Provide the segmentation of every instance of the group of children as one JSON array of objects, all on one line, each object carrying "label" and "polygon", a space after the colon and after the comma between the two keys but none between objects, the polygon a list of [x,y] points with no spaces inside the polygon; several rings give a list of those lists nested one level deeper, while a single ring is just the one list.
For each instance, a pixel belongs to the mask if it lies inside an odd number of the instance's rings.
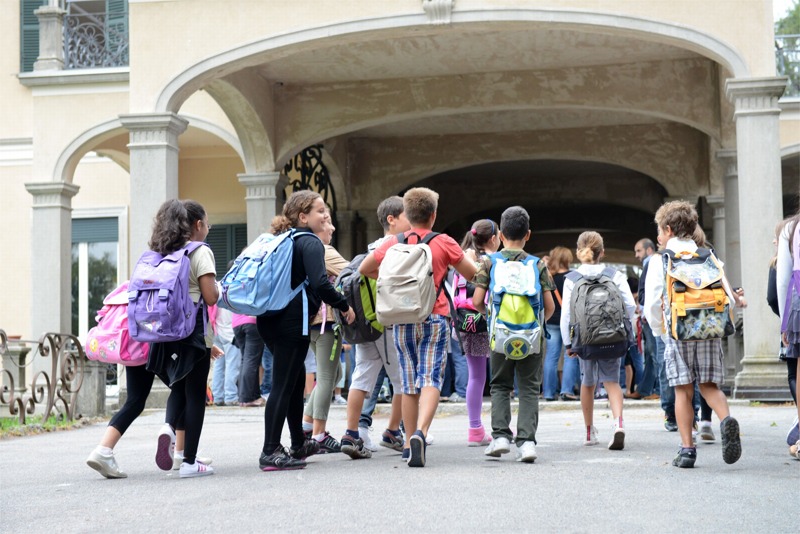
[{"label": "group of children", "polygon": [[[486,446],[485,456],[500,457],[516,445],[516,461],[530,463],[537,459],[536,440],[547,331],[545,324],[555,310],[554,294],[563,293],[558,331],[570,358],[579,356],[581,405],[585,424],[584,445],[597,445],[598,433],[593,421],[594,390],[601,382],[608,393],[613,419],[608,449],[619,450],[624,448],[623,395],[619,384],[620,362],[629,346],[625,343],[609,345],[601,357],[588,357],[587,347],[578,347],[573,318],[589,312],[574,307],[585,301],[571,296],[589,280],[604,279],[606,294],[615,294],[621,303],[618,320],[630,327],[636,307],[626,277],[605,267],[603,238],[595,231],[580,234],[576,251],[581,267],[565,276],[561,293],[544,261],[524,251],[531,234],[529,213],[517,205],[504,210],[499,223],[486,219],[476,221],[460,245],[444,233],[426,241],[437,219],[438,193],[426,188],[412,188],[402,197],[389,197],[378,206],[377,215],[386,235],[372,244],[357,269],[365,279],[378,279],[385,256],[398,242],[427,243],[436,295],[432,309],[422,322],[386,327],[378,340],[355,344],[356,360],[347,402],[347,428],[339,443],[325,429],[333,384],[337,381],[340,332],[333,318],[336,309],[341,323],[353,323],[357,314],[331,282],[347,263],[329,244],[334,228],[321,196],[308,190],[292,193],[270,230],[276,235],[295,228],[290,279],[293,289],[305,284],[307,299],[298,294],[284,310],[259,316],[255,327],[273,356],[272,389],[265,406],[265,434],[259,465],[265,471],[303,468],[312,454],[339,451],[354,459],[369,458],[374,450],[359,420],[365,400],[370,396],[383,369],[394,386],[391,415],[379,444],[402,453],[410,468],[426,466],[428,433],[439,403],[449,343],[461,343],[469,368],[467,403],[469,425],[467,445]],[[203,476],[214,471],[197,456],[209,355],[199,326],[190,338],[174,344],[154,345],[147,369],[128,368],[128,400],[111,421],[103,439],[86,462],[108,478],[126,477],[114,460],[113,447],[143,407],[155,372],[172,387],[165,428],[159,435],[156,460],[161,468],[178,464],[181,476]],[[695,462],[692,398],[695,383],[720,420],[723,461],[734,463],[741,453],[738,422],[730,416],[726,399],[721,390],[723,367],[721,339],[678,341],[667,332],[662,304],[666,278],[662,262],[654,261],[647,272],[645,316],[652,331],[664,343],[667,378],[676,391],[675,410],[682,443],[672,465],[691,468]],[[170,201],[159,211],[151,247],[180,248],[187,240],[204,240],[208,225],[204,210],[190,201]],[[655,215],[662,251],[681,254],[696,252],[697,213],[691,203],[676,201],[665,203]],[[515,305],[529,303],[531,338],[524,338],[509,330],[499,306],[500,285],[508,286],[507,272],[529,265],[533,274],[514,278],[530,289],[521,289]],[[214,282],[213,256],[206,246],[193,252],[190,292],[212,306],[220,293]],[[311,342],[315,347],[317,370],[331,367],[304,408],[305,358]],[[467,285],[471,304],[465,315],[453,309],[448,292],[442,290],[451,269],[458,273],[450,290],[454,295]],[[482,394],[486,379],[486,358],[490,360],[491,434],[481,423]],[[520,402],[515,433],[511,428],[511,398],[516,391]],[[288,423],[292,443],[287,450],[280,442],[284,423]],[[155,237],[166,227],[174,235],[161,246]],[[319,314],[317,328],[308,332],[302,327]],[[730,302],[741,301],[724,280]],[[455,339],[452,317],[462,324]]]}]

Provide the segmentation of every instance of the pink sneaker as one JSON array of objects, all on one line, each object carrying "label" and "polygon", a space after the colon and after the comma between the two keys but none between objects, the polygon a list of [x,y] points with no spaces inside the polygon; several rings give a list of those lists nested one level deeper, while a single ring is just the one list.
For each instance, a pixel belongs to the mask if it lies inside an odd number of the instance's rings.
[{"label": "pink sneaker", "polygon": [[486,433],[484,427],[483,426],[476,428],[468,428],[468,447],[479,447],[488,445],[492,440],[490,434]]}]

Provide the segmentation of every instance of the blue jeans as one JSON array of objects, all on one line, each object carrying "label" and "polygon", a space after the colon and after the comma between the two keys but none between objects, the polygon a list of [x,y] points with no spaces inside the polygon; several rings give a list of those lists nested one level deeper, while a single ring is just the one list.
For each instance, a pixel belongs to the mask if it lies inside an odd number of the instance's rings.
[{"label": "blue jeans", "polygon": [[450,396],[454,392],[458,394],[461,398],[466,398],[466,390],[468,379],[468,370],[466,360],[461,350],[459,342],[455,339],[451,339],[450,347],[452,351],[448,355],[442,391],[442,396]]},{"label": "blue jeans", "polygon": [[272,387],[272,377],[273,355],[265,345],[262,355],[261,365],[264,370],[262,381],[260,386],[260,390],[262,397],[270,394]]},{"label": "blue jeans", "polygon": [[[555,325],[546,324],[546,329],[549,334],[549,338],[546,342],[546,351],[544,361],[543,392],[544,399],[554,399],[559,395],[560,387],[558,376],[558,364],[563,348],[561,332],[559,326]],[[565,357],[565,368],[566,366],[566,360],[570,358]],[[570,395],[574,392],[569,391]]]},{"label": "blue jeans", "polygon": [[[674,388],[669,385],[666,375],[666,368],[664,359],[665,345],[663,341],[660,337],[655,337],[657,348],[656,355],[659,368],[659,374],[661,401],[662,408],[668,418],[675,419],[675,397]],[[694,385],[693,406],[695,414],[695,420],[699,420],[698,415],[700,408],[700,400],[701,396],[697,382],[695,381]]]},{"label": "blue jeans", "polygon": [[642,322],[642,333],[644,340],[644,371],[640,381],[638,383],[638,391],[644,397],[652,395],[655,389],[658,373],[658,367],[656,359],[656,342],[651,329],[647,323]]},{"label": "blue jeans", "polygon": [[[385,369],[382,367],[377,379],[371,395],[364,403],[359,421],[359,427],[368,428],[372,426],[372,415],[375,409],[382,384],[387,376]],[[396,389],[399,385],[392,384]]]},{"label": "blue jeans", "polygon": [[238,393],[237,384],[241,363],[241,352],[232,344],[232,340],[224,341],[218,336],[214,336],[214,344],[223,350],[224,355],[213,362],[212,394],[215,402],[219,402],[223,401],[231,404],[238,403]]}]

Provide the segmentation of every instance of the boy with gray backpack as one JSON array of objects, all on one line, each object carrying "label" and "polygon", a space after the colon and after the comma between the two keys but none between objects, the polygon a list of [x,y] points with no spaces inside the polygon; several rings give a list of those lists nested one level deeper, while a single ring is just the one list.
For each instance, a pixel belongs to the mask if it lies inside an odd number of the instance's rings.
[{"label": "boy with gray backpack", "polygon": [[439,194],[427,188],[411,188],[403,197],[404,212],[412,228],[408,231],[389,237],[363,261],[359,268],[360,273],[371,278],[377,278],[377,292],[376,309],[379,322],[385,326],[393,325],[394,340],[401,368],[403,418],[405,430],[410,436],[403,453],[410,467],[425,467],[425,438],[438,406],[446,362],[446,347],[450,329],[448,300],[442,289],[448,268],[452,265],[464,278],[472,279],[476,271],[475,265],[467,259],[458,243],[449,236],[431,231],[435,222]]},{"label": "boy with gray backpack", "polygon": [[581,233],[577,242],[577,256],[582,265],[567,276],[564,286],[560,327],[568,355],[580,357],[581,381],[581,405],[586,427],[584,445],[589,446],[598,444],[597,430],[593,424],[594,391],[597,384],[602,382],[607,393],[613,416],[612,437],[608,445],[609,450],[620,450],[624,448],[625,433],[622,414],[623,395],[619,382],[621,360],[633,342],[631,325],[634,317],[636,305],[624,274],[606,266],[600,262],[604,255],[603,240],[599,233],[590,231]]}]

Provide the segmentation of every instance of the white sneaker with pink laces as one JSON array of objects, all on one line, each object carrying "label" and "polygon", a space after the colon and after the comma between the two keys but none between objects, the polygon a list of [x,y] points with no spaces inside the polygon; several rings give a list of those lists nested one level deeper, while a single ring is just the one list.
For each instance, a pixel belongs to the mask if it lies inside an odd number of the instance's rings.
[{"label": "white sneaker with pink laces", "polygon": [[181,463],[179,474],[180,478],[185,478],[205,476],[214,474],[214,469],[196,459],[193,465],[186,462]]}]

